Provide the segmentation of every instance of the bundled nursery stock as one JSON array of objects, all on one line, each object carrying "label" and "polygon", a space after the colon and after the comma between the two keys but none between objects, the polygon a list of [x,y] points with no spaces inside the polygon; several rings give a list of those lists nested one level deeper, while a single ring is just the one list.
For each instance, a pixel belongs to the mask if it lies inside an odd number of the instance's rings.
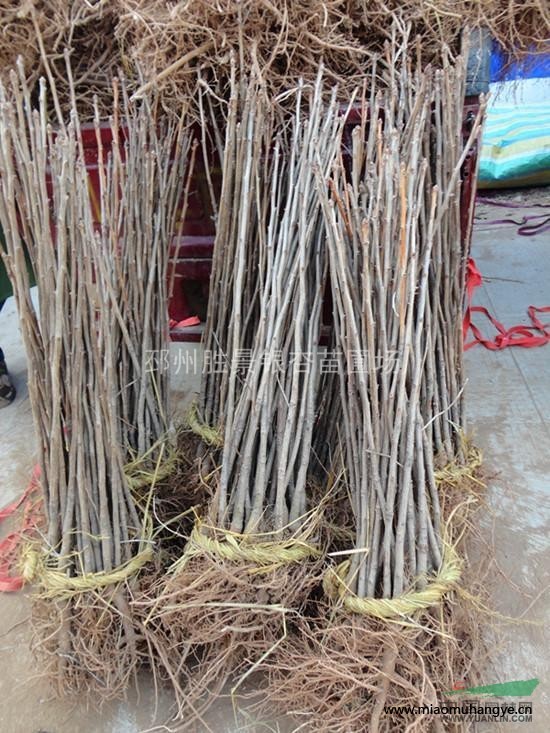
[{"label": "bundled nursery stock", "polygon": [[[481,589],[469,577],[466,539],[482,486],[476,474],[481,458],[466,439],[462,315],[469,243],[461,230],[461,172],[466,156],[479,137],[485,102],[464,141],[462,125],[466,75],[460,40],[466,19],[520,52],[547,36],[548,14],[543,3],[303,2],[117,0],[111,3],[30,3],[17,13],[0,2],[6,64],[0,89],[0,220],[7,246],[0,252],[13,285],[27,357],[45,521],[22,552],[25,577],[37,583],[32,605],[38,648],[60,693],[89,691],[101,699],[125,692],[141,665],[176,692],[178,729],[201,730],[209,707],[230,684],[234,701],[255,673],[265,690],[252,712],[272,719],[279,711],[326,733],[433,728],[433,720],[421,713],[398,718],[384,711],[387,703],[429,704],[459,676],[475,679]],[[190,409],[174,413],[167,374],[154,358],[167,349],[172,246],[182,230],[195,157],[203,154],[216,228],[203,347],[223,368],[205,371]],[[91,180],[84,140],[92,136],[98,159],[95,183]],[[330,354],[333,371],[321,367]],[[38,284],[32,293],[29,266]]]},{"label": "bundled nursery stock", "polygon": [[[92,128],[99,148],[99,194],[91,197],[80,123],[75,107],[69,123],[54,130],[46,115],[50,93],[56,102],[56,89],[41,82],[38,105],[33,109],[30,90],[23,77],[12,74],[11,85],[0,90],[0,218],[6,241],[5,263],[13,283],[29,364],[29,391],[37,435],[38,455],[47,524],[44,547],[28,550],[24,571],[54,600],[74,598],[78,606],[90,592],[89,607],[95,607],[94,593],[103,587],[115,589],[114,602],[124,606],[124,593],[119,584],[136,573],[152,557],[151,522],[147,507],[147,471],[154,471],[168,427],[168,375],[148,368],[149,355],[165,347],[168,330],[166,306],[169,252],[165,244],[175,229],[190,147],[183,120],[159,127],[148,102],[132,110],[123,87],[117,92],[108,129],[113,141],[111,153],[103,149],[99,118]],[[67,630],[79,628],[75,641],[90,634],[89,619],[68,613],[69,604],[60,604],[67,625],[60,624],[59,646],[66,656],[73,643]],[[56,624],[47,610],[43,622],[50,627],[44,634],[51,646]],[[36,299],[30,294],[27,256],[38,284]],[[131,672],[130,666],[120,672],[126,678]],[[63,667],[63,653],[56,656]]]}]

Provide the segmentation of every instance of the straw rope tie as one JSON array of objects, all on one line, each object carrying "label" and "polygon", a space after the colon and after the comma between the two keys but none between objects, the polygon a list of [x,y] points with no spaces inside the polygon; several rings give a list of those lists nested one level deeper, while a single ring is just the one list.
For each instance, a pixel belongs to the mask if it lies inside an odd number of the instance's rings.
[{"label": "straw rope tie", "polygon": [[435,479],[437,484],[446,483],[455,484],[465,478],[475,478],[475,472],[482,466],[482,454],[481,450],[469,444],[468,449],[466,462],[462,465],[456,461],[452,461],[441,469],[435,471]]},{"label": "straw rope tie", "polygon": [[[143,515],[143,533],[139,543],[145,547],[128,561],[109,571],[102,571],[74,576],[70,576],[57,568],[62,564],[61,559],[52,555],[31,541],[22,548],[20,560],[21,576],[24,583],[37,582],[41,589],[40,593],[45,596],[56,596],[62,598],[89,591],[94,591],[123,582],[139,572],[141,568],[153,558],[153,518],[148,506],[142,507]],[[162,460],[163,445],[160,440],[149,452],[124,466],[124,472],[131,490],[148,486],[152,490],[157,482],[164,479],[172,473],[177,460],[176,452],[171,450],[166,458]],[[155,467],[148,467],[148,456],[157,446],[161,446],[161,454]],[[54,562],[57,567],[51,567],[50,562]]]},{"label": "straw rope tie", "polygon": [[[177,451],[163,438],[158,440],[143,456],[139,456],[134,460],[127,463],[124,468],[124,474],[130,488],[134,490],[149,486],[165,480],[174,473],[178,460]],[[149,458],[157,449],[161,450],[161,457],[157,460]],[[166,453],[165,457],[162,456]]]},{"label": "straw rope tie", "polygon": [[187,415],[187,422],[188,426],[192,432],[201,438],[204,442],[213,447],[220,448],[223,446],[223,439],[220,430],[209,425],[201,420],[198,414],[198,410],[196,404],[193,404],[190,409]]},{"label": "straw rope tie", "polygon": [[[438,604],[446,594],[460,578],[462,562],[452,545],[446,544],[442,565],[437,574],[424,589],[417,591],[410,591],[396,598],[389,599],[361,598],[350,591],[346,583],[346,578],[349,571],[350,561],[345,561],[326,572],[323,581],[324,593],[330,598],[341,602],[349,612],[385,619],[408,616],[418,611]],[[482,452],[470,444],[466,463],[462,465],[452,462],[435,473],[436,483],[455,483],[464,478],[474,478],[476,470],[482,465]]]},{"label": "straw rope tie", "polygon": [[62,571],[47,567],[47,556],[29,545],[22,553],[22,576],[26,582],[37,581],[41,588],[43,595],[64,598],[89,591],[93,591],[123,582],[138,572],[153,556],[153,547],[149,545],[127,562],[110,571],[105,571],[74,576],[68,576]]},{"label": "straw rope tie", "polygon": [[327,596],[342,603],[345,609],[353,613],[371,616],[381,619],[390,619],[400,617],[409,616],[416,612],[438,604],[446,593],[450,591],[454,585],[460,579],[462,563],[455,550],[452,546],[446,546],[442,564],[436,576],[421,590],[407,592],[396,598],[361,598],[351,592],[346,585],[345,579],[349,570],[350,560],[346,561],[327,571],[323,581],[323,587]]},{"label": "straw rope tie", "polygon": [[167,460],[157,468],[154,474],[138,468],[125,469],[125,477],[128,483],[129,487],[133,490],[149,486],[153,483],[153,478],[155,483],[163,481],[170,477],[174,471],[175,461]]},{"label": "straw rope tie", "polygon": [[294,538],[279,542],[267,542],[255,541],[253,536],[241,535],[220,529],[216,529],[217,533],[221,534],[222,539],[213,538],[204,533],[199,525],[194,528],[191,535],[186,555],[195,555],[205,551],[228,561],[250,563],[263,567],[296,563],[309,558],[321,557],[320,551],[312,545]]}]

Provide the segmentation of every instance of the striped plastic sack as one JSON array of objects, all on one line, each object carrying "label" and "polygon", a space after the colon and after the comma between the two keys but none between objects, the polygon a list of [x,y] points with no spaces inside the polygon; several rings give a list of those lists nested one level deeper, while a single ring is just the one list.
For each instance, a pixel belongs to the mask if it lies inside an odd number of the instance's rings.
[{"label": "striped plastic sack", "polygon": [[513,106],[494,106],[488,113],[483,134],[478,183],[480,187],[535,185],[550,183],[550,104],[526,104],[520,108]]}]

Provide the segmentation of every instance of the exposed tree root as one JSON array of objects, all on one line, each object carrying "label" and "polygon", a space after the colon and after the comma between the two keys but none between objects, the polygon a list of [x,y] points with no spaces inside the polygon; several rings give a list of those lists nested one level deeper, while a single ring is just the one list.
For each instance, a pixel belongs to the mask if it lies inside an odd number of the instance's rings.
[{"label": "exposed tree root", "polygon": [[148,598],[135,601],[133,605],[140,620],[140,627],[147,636],[156,674],[170,681],[176,693],[179,709],[178,718],[190,726],[196,723],[230,680],[237,686],[285,641],[290,618],[297,618],[303,610],[314,588],[319,587],[323,562],[314,560],[268,568],[221,560],[209,553],[190,558],[181,571],[161,579],[151,590]]},{"label": "exposed tree root", "polygon": [[[453,598],[442,607],[415,619],[409,627],[351,615],[339,614],[331,619],[329,608],[325,609],[326,618],[313,621],[299,620],[290,636],[278,648],[265,666],[268,676],[267,703],[260,704],[260,709],[267,711],[275,707],[294,716],[297,721],[306,722],[315,730],[333,733],[358,733],[382,731],[437,731],[442,719],[417,709],[423,706],[444,704],[444,692],[451,689],[457,681],[466,679],[473,684],[480,683],[477,676],[481,645],[478,621],[472,615],[473,609],[464,609],[464,603]],[[416,712],[388,711],[388,706],[414,705]],[[453,730],[447,721],[439,730]]]},{"label": "exposed tree root", "polygon": [[37,597],[33,599],[32,616],[33,632],[32,649],[37,659],[39,667],[50,682],[55,695],[64,696],[75,694],[86,697],[92,704],[99,705],[110,699],[120,697],[135,678],[140,662],[140,651],[141,641],[135,631],[130,612],[127,589],[121,586],[94,592],[80,593],[63,600]]},{"label": "exposed tree root", "polygon": [[[310,618],[293,618],[289,634],[262,666],[268,681],[262,700],[254,705],[259,716],[272,715],[274,710],[291,714],[303,729],[329,733],[371,733],[378,731],[435,731],[468,729],[427,711],[430,705],[449,704],[443,694],[459,682],[466,682],[468,686],[480,684],[480,672],[487,654],[482,636],[481,615],[490,623],[491,615],[487,601],[490,592],[487,579],[492,561],[476,547],[468,559],[467,549],[475,540],[476,531],[472,523],[472,508],[479,504],[481,482],[475,476],[458,484],[439,486],[444,517],[453,517],[454,537],[461,555],[466,557],[464,573],[459,585],[447,596],[442,604],[413,617],[387,621],[348,613],[325,602],[318,603],[315,615]],[[415,706],[415,711],[390,711],[389,706]],[[473,500],[465,503],[467,495]]]}]

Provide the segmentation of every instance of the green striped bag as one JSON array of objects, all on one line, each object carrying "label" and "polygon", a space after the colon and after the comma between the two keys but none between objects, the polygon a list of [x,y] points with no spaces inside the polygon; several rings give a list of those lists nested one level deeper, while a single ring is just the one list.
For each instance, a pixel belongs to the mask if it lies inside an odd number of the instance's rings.
[{"label": "green striped bag", "polygon": [[526,185],[538,185],[550,183],[550,103],[537,103],[517,105],[495,105],[488,109],[482,139],[478,183],[479,188],[511,187]]}]

